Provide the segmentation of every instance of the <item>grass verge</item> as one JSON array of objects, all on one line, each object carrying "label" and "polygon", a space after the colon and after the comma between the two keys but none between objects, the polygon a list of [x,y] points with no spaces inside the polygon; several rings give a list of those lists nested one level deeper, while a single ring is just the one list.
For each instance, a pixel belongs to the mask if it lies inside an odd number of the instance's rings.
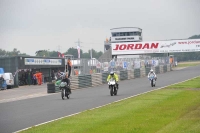
[{"label": "grass verge", "polygon": [[177,67],[187,67],[200,65],[200,62],[198,61],[196,62],[182,62],[178,63]]},{"label": "grass verge", "polygon": [[46,124],[37,127],[33,127],[25,131],[22,131],[22,133],[53,133],[57,132],[62,133],[68,132],[69,133],[134,133],[167,133],[171,132],[176,133],[199,133],[200,131],[200,77],[198,77],[189,81],[175,85],[170,86],[163,89],[144,94],[139,96],[118,102],[112,104],[104,107],[92,110],[88,110],[81,113],[77,115]]}]

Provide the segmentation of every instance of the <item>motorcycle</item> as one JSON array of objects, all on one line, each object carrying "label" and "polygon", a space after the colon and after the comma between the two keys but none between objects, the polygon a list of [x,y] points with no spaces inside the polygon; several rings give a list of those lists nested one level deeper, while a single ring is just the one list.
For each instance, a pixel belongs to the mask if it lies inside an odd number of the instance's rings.
[{"label": "motorcycle", "polygon": [[151,86],[154,87],[155,87],[156,83],[156,79],[155,79],[154,75],[151,75],[149,78]]},{"label": "motorcycle", "polygon": [[59,87],[61,91],[61,96],[63,100],[64,100],[66,96],[68,100],[70,97],[70,93],[71,95],[70,90],[70,86],[66,84],[68,83],[65,82],[61,82],[59,86]]},{"label": "motorcycle", "polygon": [[110,91],[110,95],[113,96],[113,95],[117,95],[117,91],[118,91],[117,85],[115,80],[111,78],[108,83]]}]

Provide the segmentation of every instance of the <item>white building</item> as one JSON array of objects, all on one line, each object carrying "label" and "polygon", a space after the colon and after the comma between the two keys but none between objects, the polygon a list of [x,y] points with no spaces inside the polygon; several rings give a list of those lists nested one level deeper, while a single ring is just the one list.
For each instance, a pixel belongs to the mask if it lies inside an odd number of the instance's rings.
[{"label": "white building", "polygon": [[[117,28],[114,28],[110,29],[111,33],[111,37],[104,42],[104,53],[100,58],[100,59],[107,58],[112,58],[112,53],[110,47],[111,49],[111,44],[114,43],[132,42],[139,42],[143,41],[142,30],[141,28],[135,27],[121,27]],[[138,58],[141,56],[137,55],[121,55],[116,58]]]},{"label": "white building", "polygon": [[141,42],[143,40],[142,37],[142,29],[137,27],[122,27],[120,28],[114,28],[109,30],[111,30],[111,34],[110,43],[114,43],[127,42]]}]

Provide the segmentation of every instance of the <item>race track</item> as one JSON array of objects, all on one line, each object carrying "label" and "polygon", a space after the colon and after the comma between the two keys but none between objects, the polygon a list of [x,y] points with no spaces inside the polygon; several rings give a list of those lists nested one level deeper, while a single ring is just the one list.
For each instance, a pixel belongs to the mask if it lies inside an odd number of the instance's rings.
[{"label": "race track", "polygon": [[[200,75],[200,66],[194,66],[196,67],[191,67],[179,70],[169,72],[161,74],[157,74],[158,79],[157,82],[156,87],[150,87],[150,84],[146,77],[123,81],[119,81],[119,90],[117,96],[110,96],[108,86],[105,84],[100,86],[88,88],[81,89],[72,91],[72,94],[69,100],[62,100],[59,92],[52,95],[38,97],[14,101],[0,103],[0,133],[9,133],[13,132],[32,126],[48,121],[79,112],[96,107],[100,106],[125,98],[142,93],[172,84],[192,78]],[[8,93],[10,90],[7,90]]]}]

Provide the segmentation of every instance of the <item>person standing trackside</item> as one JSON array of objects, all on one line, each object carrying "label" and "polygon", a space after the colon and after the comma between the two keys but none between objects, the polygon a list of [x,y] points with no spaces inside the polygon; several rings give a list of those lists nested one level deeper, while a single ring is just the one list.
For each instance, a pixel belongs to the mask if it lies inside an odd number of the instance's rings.
[{"label": "person standing trackside", "polygon": [[51,80],[55,80],[55,74],[54,70],[52,70],[51,75]]},{"label": "person standing trackside", "polygon": [[4,81],[3,75],[1,75],[0,80],[0,89],[1,89],[5,88],[3,87]]},{"label": "person standing trackside", "polygon": [[69,79],[71,74],[71,70],[72,64],[70,58],[69,57],[67,62],[68,72],[68,77]]}]

